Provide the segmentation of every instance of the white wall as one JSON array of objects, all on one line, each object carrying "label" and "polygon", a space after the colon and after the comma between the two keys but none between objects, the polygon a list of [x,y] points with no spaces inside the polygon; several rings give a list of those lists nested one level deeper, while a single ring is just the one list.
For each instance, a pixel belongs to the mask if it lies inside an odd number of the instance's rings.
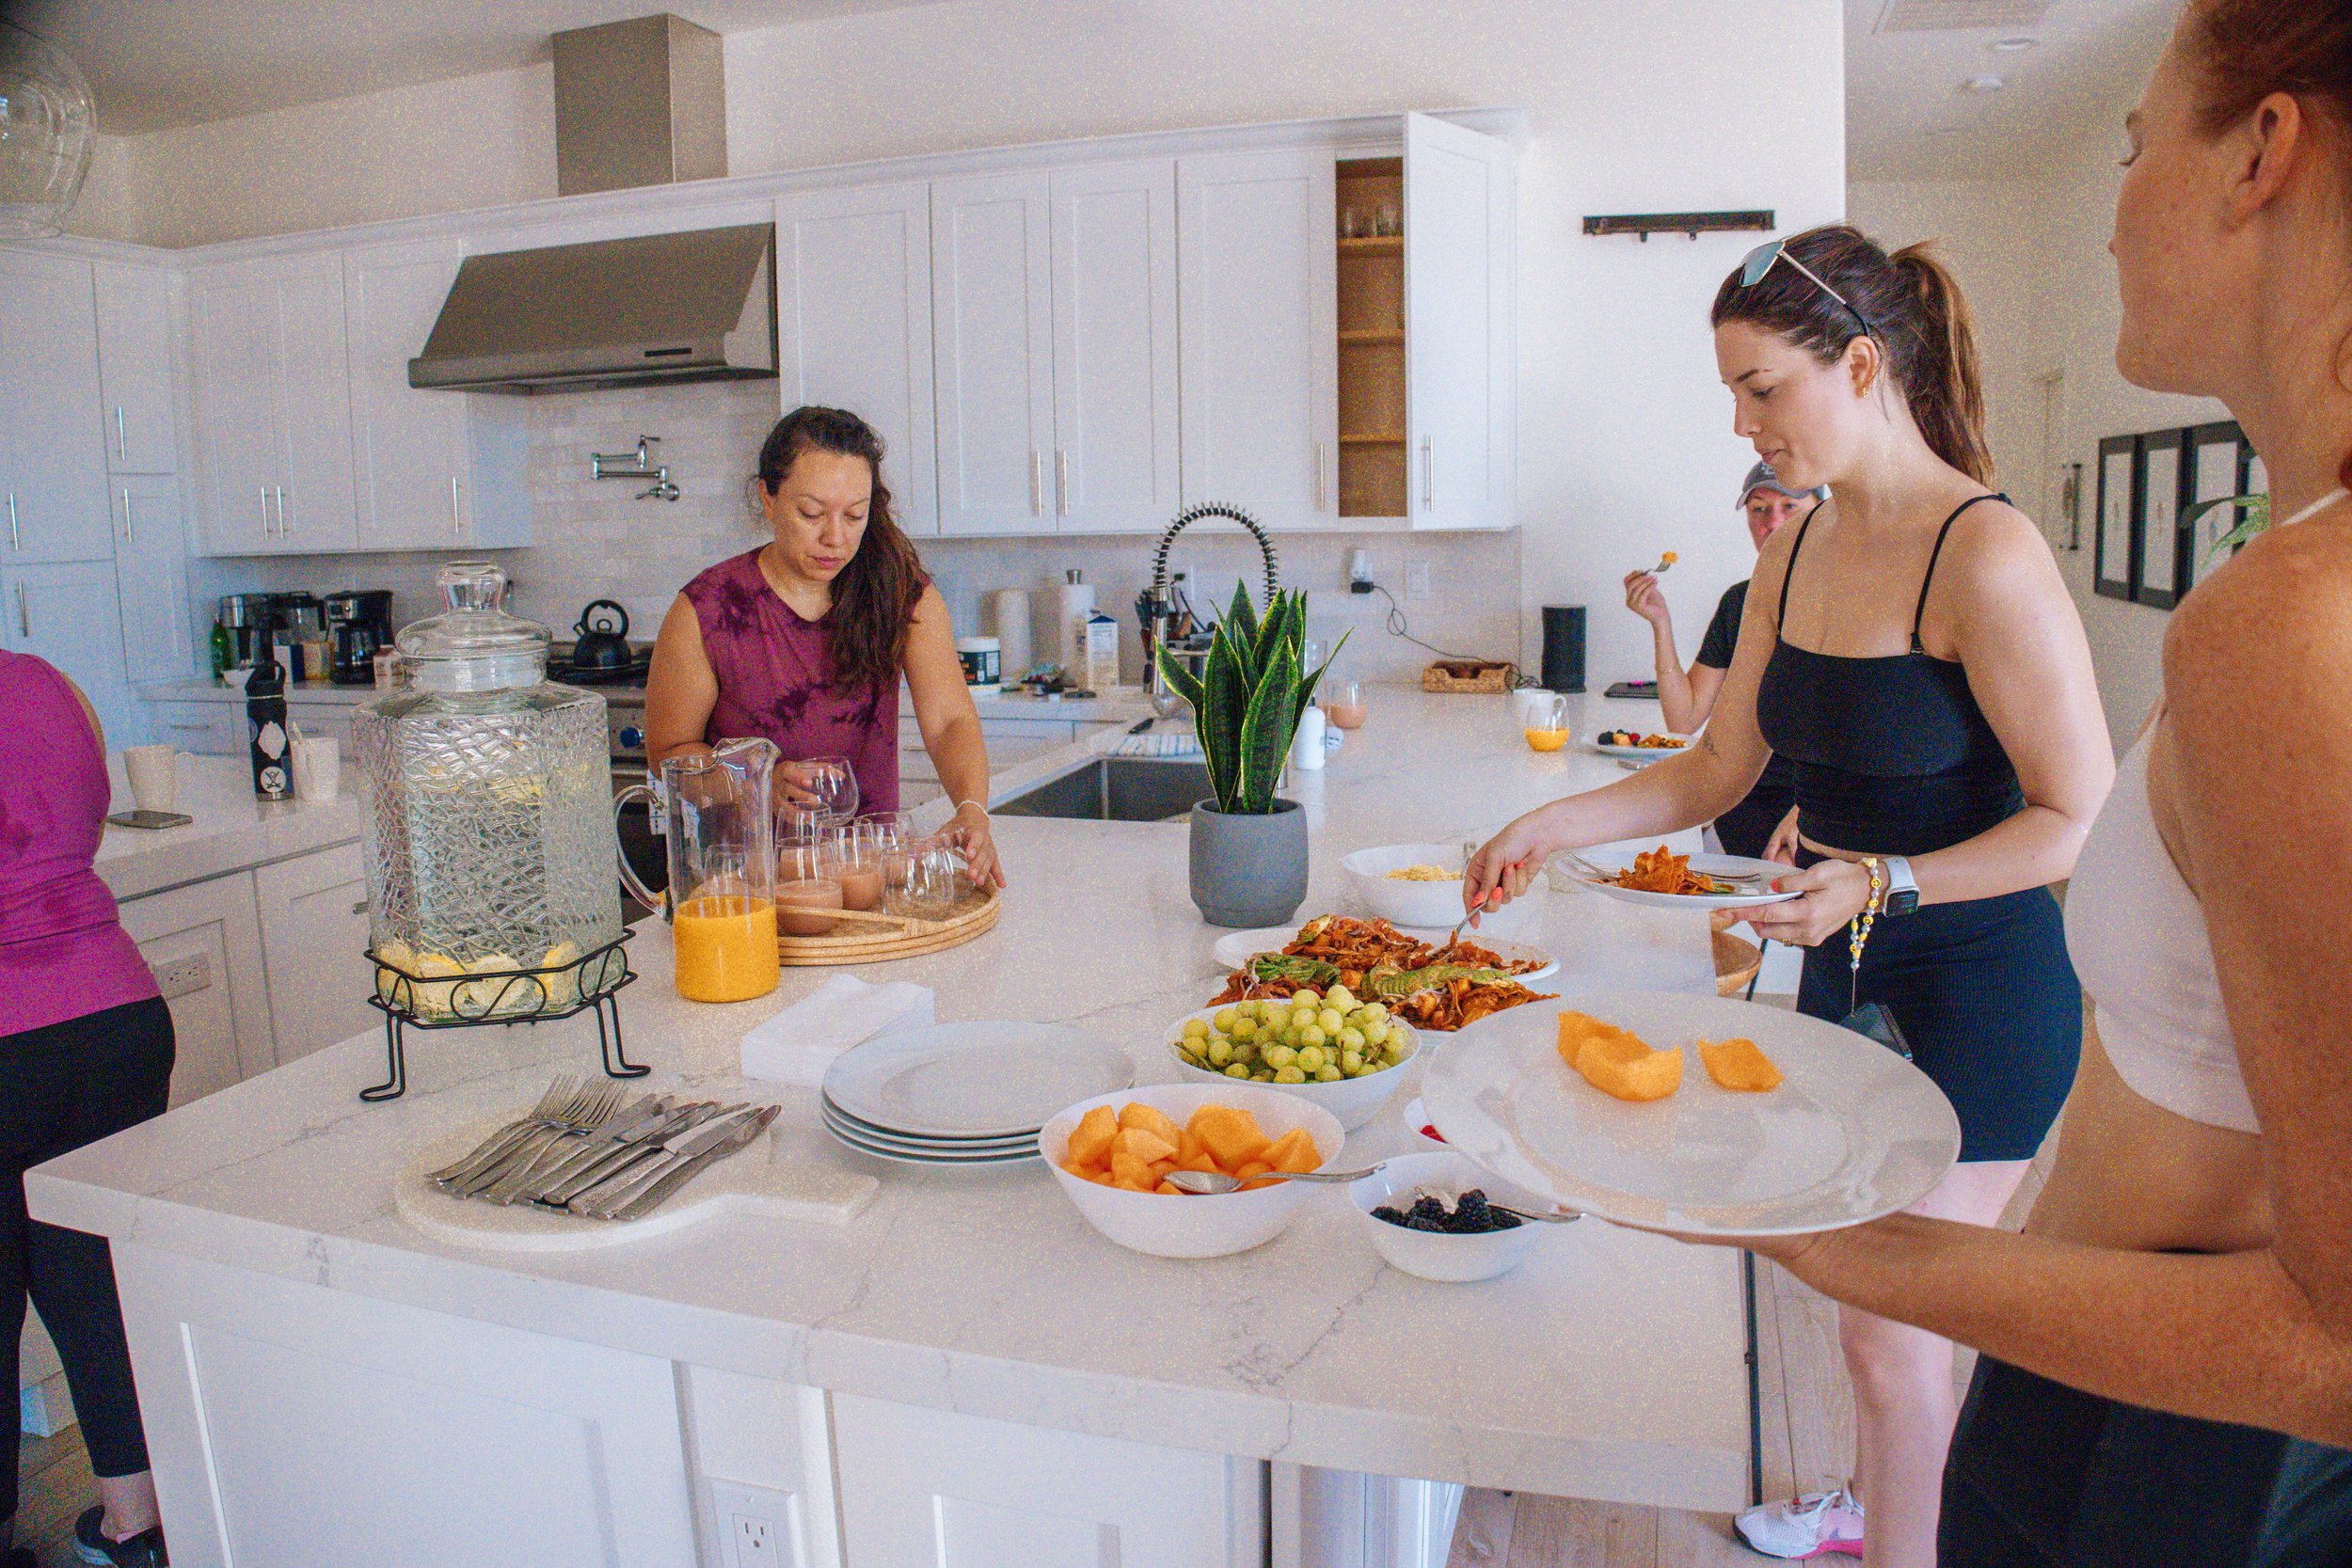
[{"label": "white wall", "polygon": [[[727,41],[731,166],[748,173],[919,151],[1144,130],[1431,107],[1507,104],[1529,110],[1533,131],[1520,164],[1519,521],[1517,542],[1424,540],[1440,589],[1414,618],[1479,637],[1478,651],[1536,657],[1541,604],[1590,604],[1596,682],[1649,672],[1647,629],[1616,606],[1621,575],[1673,547],[1685,562],[1667,584],[1690,652],[1721,589],[1748,574],[1753,558],[1731,499],[1752,453],[1732,436],[1704,315],[1716,285],[1754,237],[1590,240],[1579,232],[1584,214],[1769,206],[1792,230],[1837,217],[1845,206],[1842,28],[1838,0],[1780,0],[1767,27],[1745,0],[1138,0],[1081,8],[1061,0],[959,0],[730,35]],[[552,195],[550,100],[543,68],[419,87],[141,137],[129,154],[147,191],[130,230],[151,243],[175,245]],[[1336,542],[1295,546],[1310,586],[1336,586]],[[708,393],[690,420],[699,431],[728,429],[724,399]],[[1063,552],[1035,546],[1019,550],[1025,575]],[[1756,83],[1772,82],[1773,114],[1755,112]]]},{"label": "white wall", "polygon": [[[1975,308],[1987,366],[1989,424],[2001,482],[2042,523],[2056,545],[2090,642],[2111,734],[2121,748],[2134,737],[2161,688],[2161,645],[2169,613],[2093,594],[2096,445],[2101,438],[2227,419],[2227,410],[2215,401],[2143,392],[2124,382],[2112,362],[2120,314],[2113,261],[2106,249],[2120,174],[2106,131],[2137,97],[2134,92],[2075,141],[2078,150],[2031,182],[1857,182],[1850,192],[1850,214],[1866,232],[1893,244],[1940,235]],[[2082,548],[2071,553],[2046,482],[2058,463],[2084,464]],[[2041,376],[2058,372],[2054,434],[2044,449]]]}]

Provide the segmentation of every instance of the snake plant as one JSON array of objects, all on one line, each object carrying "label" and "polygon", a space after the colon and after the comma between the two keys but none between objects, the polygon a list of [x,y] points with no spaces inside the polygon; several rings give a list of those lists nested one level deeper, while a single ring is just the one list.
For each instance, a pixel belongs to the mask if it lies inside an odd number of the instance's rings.
[{"label": "snake plant", "polygon": [[2269,496],[2265,493],[2254,493],[2196,503],[2182,515],[2183,526],[2193,526],[2207,513],[2223,508],[2243,514],[2241,520],[2215,542],[2202,564],[2208,567],[2233,554],[2238,548],[2269,527]]},{"label": "snake plant", "polygon": [[1265,815],[1275,810],[1275,789],[1300,719],[1329,663],[1306,671],[1303,661],[1306,593],[1277,591],[1261,619],[1245,585],[1237,585],[1231,608],[1216,630],[1202,673],[1197,677],[1163,647],[1156,653],[1160,668],[1172,689],[1190,705],[1218,810],[1227,814]]}]

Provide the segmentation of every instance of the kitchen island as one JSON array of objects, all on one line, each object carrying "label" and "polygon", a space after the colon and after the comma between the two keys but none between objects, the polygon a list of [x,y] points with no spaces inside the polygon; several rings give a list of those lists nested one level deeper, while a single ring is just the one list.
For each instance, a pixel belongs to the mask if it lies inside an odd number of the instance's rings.
[{"label": "kitchen island", "polygon": [[[1035,1165],[989,1175],[911,1173],[855,1162],[818,1131],[813,1093],[739,1078],[739,1036],[825,976],[790,970],[774,996],[726,1007],[676,1000],[665,930],[649,923],[630,944],[642,980],[620,998],[631,1054],[655,1066],[645,1086],[746,1092],[782,1102],[772,1156],[879,1175],[871,1203],[835,1223],[722,1216],[673,1234],[584,1253],[491,1253],[428,1238],[399,1217],[391,1187],[420,1148],[530,1102],[554,1072],[593,1068],[590,1021],[420,1037],[405,1099],[371,1107],[356,1098],[382,1068],[380,1036],[352,1038],[40,1168],[26,1179],[37,1216],[112,1237],[174,1557],[183,1564],[505,1562],[907,1564],[1441,1564],[1458,1483],[1710,1511],[1744,1502],[1749,1433],[1738,1256],[1586,1223],[1548,1233],[1520,1270],[1485,1285],[1437,1286],[1388,1269],[1334,1192],[1318,1193],[1287,1232],[1248,1255],[1184,1263],[1126,1253],[1092,1232]],[[1169,1021],[1208,999],[1222,974],[1187,894],[1184,826],[1004,817],[997,833],[1014,883],[997,929],[963,948],[865,972],[934,987],[941,1018],[1058,1020],[1134,1047],[1144,1078],[1173,1078],[1153,1045]],[[1546,798],[1620,776],[1597,754],[1529,752],[1499,700],[1379,690],[1369,725],[1290,790],[1309,809],[1315,860],[1306,915],[1351,906],[1338,857],[1362,845],[1473,834]],[[1574,893],[1549,898],[1539,941],[1564,962],[1543,990],[1712,990],[1707,921]],[[998,800],[1091,763],[1114,737],[1094,736],[998,777]],[[1400,1097],[1348,1142],[1347,1158],[1406,1148]],[[1640,705],[1593,703],[1573,723],[1656,722]]]}]

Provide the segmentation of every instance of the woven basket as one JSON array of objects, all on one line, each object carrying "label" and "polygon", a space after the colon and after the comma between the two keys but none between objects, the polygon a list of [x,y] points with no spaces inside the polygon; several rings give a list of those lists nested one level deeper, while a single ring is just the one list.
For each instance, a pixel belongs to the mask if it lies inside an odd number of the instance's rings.
[{"label": "woven basket", "polygon": [[1422,689],[1427,692],[1456,694],[1501,694],[1510,690],[1518,673],[1516,665],[1505,662],[1454,660],[1434,662],[1425,667],[1422,675]]}]

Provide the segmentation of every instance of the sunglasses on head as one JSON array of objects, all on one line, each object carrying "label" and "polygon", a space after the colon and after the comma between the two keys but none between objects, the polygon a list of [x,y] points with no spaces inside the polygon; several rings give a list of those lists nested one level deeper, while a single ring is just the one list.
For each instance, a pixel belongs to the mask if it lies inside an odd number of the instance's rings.
[{"label": "sunglasses on head", "polygon": [[1744,259],[1740,274],[1740,287],[1749,288],[1758,284],[1776,261],[1785,261],[1854,315],[1864,336],[1874,336],[1869,324],[1858,309],[1786,249],[1787,239],[1775,239],[1755,248]]}]

